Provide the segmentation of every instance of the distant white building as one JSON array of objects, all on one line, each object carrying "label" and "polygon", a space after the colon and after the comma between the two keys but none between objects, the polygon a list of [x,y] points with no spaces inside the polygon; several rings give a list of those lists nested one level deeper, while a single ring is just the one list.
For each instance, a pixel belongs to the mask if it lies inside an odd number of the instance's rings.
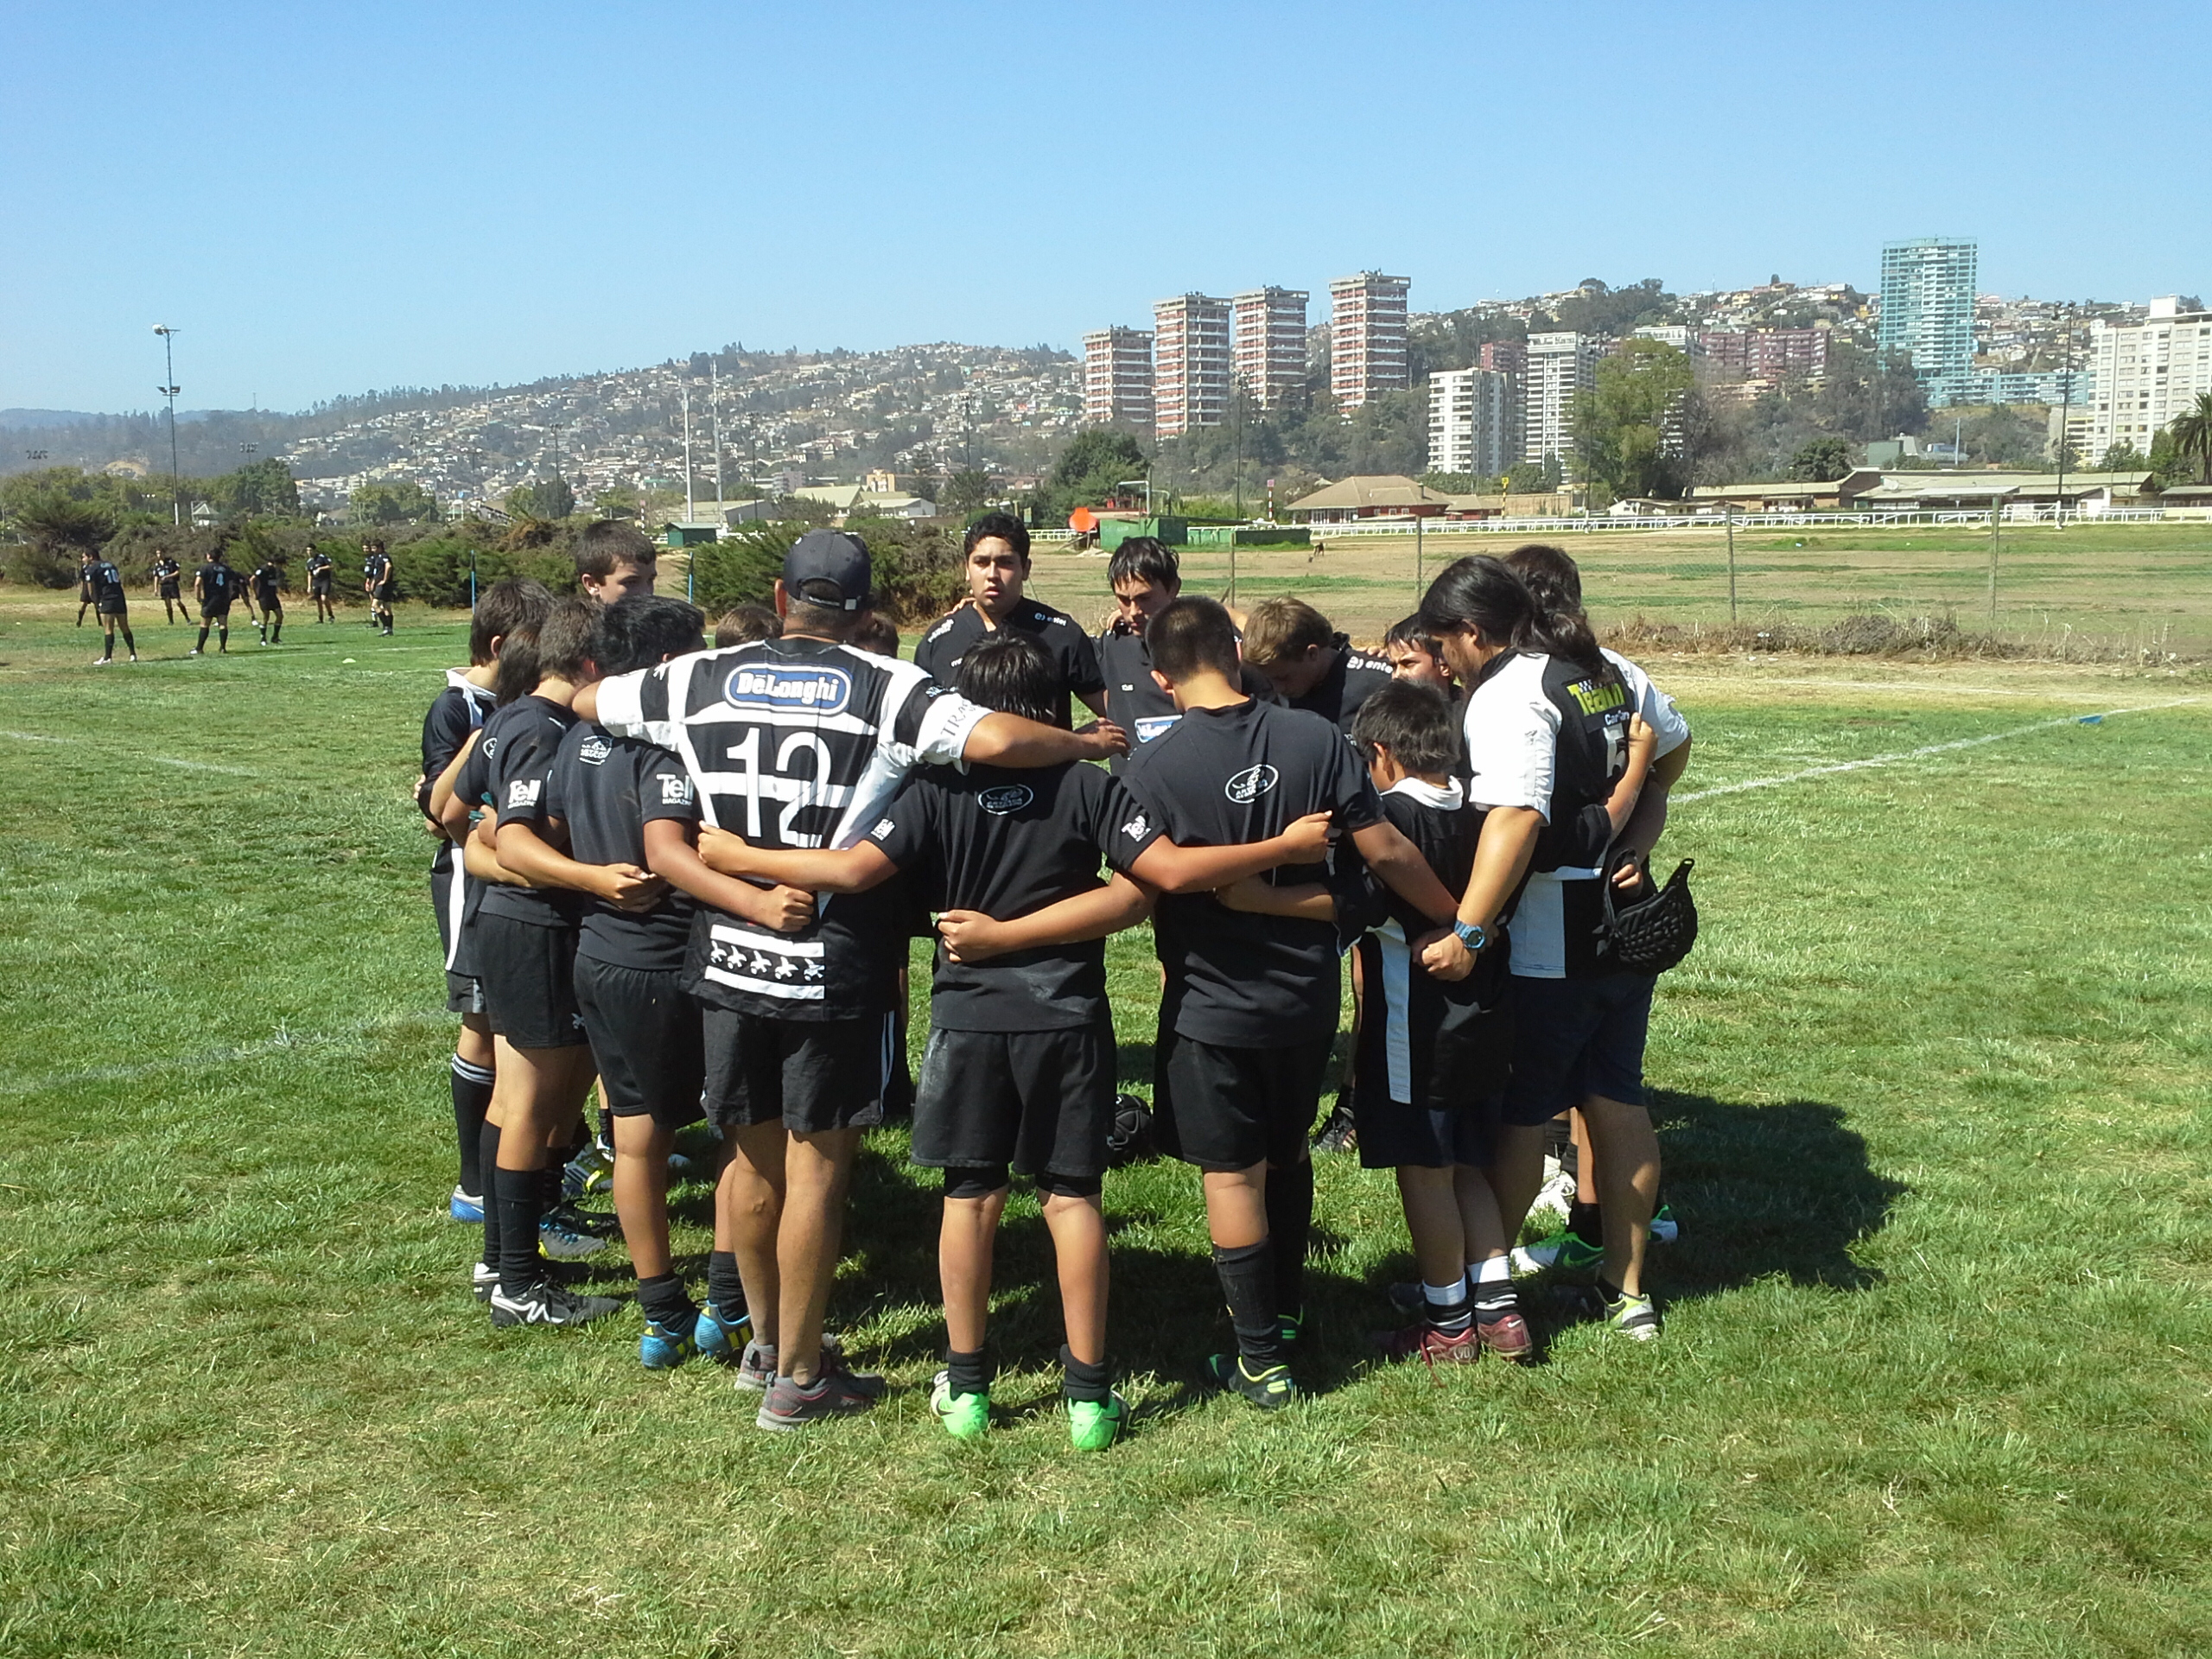
[{"label": "distant white building", "polygon": [[1357,408],[1383,391],[1402,389],[1409,385],[1408,352],[1408,298],[1410,280],[1370,270],[1332,281],[1331,287],[1332,392],[1341,409]]},{"label": "distant white building", "polygon": [[1479,480],[1493,480],[1521,458],[1509,448],[1511,429],[1511,377],[1500,371],[1471,368],[1432,372],[1429,378],[1428,467],[1432,472],[1470,474]]},{"label": "distant white building", "polygon": [[1225,416],[1230,381],[1230,305],[1227,301],[1195,292],[1155,302],[1153,359],[1155,434],[1161,438],[1179,435],[1193,429],[1220,424]]},{"label": "distant white building", "polygon": [[1153,334],[1146,331],[1118,326],[1084,334],[1084,410],[1085,422],[1091,424],[1123,423],[1150,428],[1155,416]]},{"label": "distant white building", "polygon": [[2088,428],[2088,464],[2095,464],[2113,444],[2127,443],[2147,456],[2158,433],[2193,406],[2200,393],[2212,392],[2212,310],[2183,311],[2176,296],[2154,299],[2141,321],[2113,323],[2101,317],[2091,323],[2090,354],[2094,365],[2094,416]]},{"label": "distant white building", "polygon": [[1523,385],[1522,461],[1539,464],[1554,456],[1564,465],[1573,448],[1573,404],[1579,392],[1594,387],[1597,363],[1603,349],[1597,337],[1570,331],[1533,333],[1528,338]]},{"label": "distant white building", "polygon": [[1272,286],[1238,293],[1232,297],[1234,373],[1247,396],[1258,409],[1275,410],[1298,401],[1303,395],[1306,378],[1307,292]]}]

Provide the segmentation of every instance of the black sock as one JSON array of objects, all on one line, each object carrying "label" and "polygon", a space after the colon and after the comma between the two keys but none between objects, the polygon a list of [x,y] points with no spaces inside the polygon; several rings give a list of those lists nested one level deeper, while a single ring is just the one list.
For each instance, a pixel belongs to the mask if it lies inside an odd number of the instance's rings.
[{"label": "black sock", "polygon": [[135,638],[130,629],[126,627],[122,632],[127,652],[132,656],[136,655]]},{"label": "black sock", "polygon": [[494,1198],[500,1211],[499,1219],[500,1260],[498,1264],[500,1288],[511,1296],[523,1294],[537,1282],[541,1275],[538,1231],[542,1211],[543,1172],[496,1168],[491,1173]]},{"label": "black sock", "polygon": [[948,1348],[945,1352],[950,1393],[957,1395],[987,1394],[994,1376],[995,1369],[985,1348],[965,1353]]},{"label": "black sock", "polygon": [[1314,1187],[1312,1163],[1304,1160],[1288,1167],[1269,1166],[1266,1173],[1265,1208],[1274,1253],[1274,1298],[1278,1314],[1296,1316],[1303,1312],[1303,1277],[1313,1211]]},{"label": "black sock", "polygon": [[283,622],[281,616],[275,624],[270,633],[271,643],[276,643],[280,639]]},{"label": "black sock", "polygon": [[1577,1199],[1570,1206],[1567,1229],[1590,1245],[1600,1245],[1603,1240],[1601,1205],[1585,1204]]},{"label": "black sock", "polygon": [[707,1278],[708,1298],[725,1323],[734,1323],[746,1310],[746,1302],[737,1262],[734,1252],[717,1249],[709,1253]]},{"label": "black sock", "polygon": [[209,630],[207,626],[202,626],[199,632],[195,651],[204,651],[209,634]]},{"label": "black sock", "polygon": [[1089,1364],[1075,1358],[1070,1348],[1065,1343],[1060,1349],[1060,1359],[1064,1371],[1064,1395],[1067,1400],[1103,1402],[1110,1396],[1110,1367],[1106,1360]]},{"label": "black sock", "polygon": [[563,1184],[563,1172],[561,1163],[550,1160],[545,1167],[533,1173],[538,1182],[538,1199],[541,1208],[541,1214],[550,1213],[563,1207],[565,1204]]},{"label": "black sock", "polygon": [[500,1132],[497,1126],[486,1122],[479,1128],[477,1165],[480,1182],[485,1182],[477,1190],[481,1198],[485,1215],[482,1262],[496,1270],[499,1265],[499,1207],[488,1179],[495,1167]]},{"label": "black sock", "polygon": [[1618,1286],[1606,1280],[1601,1274],[1597,1286],[1598,1292],[1604,1301],[1609,1306],[1620,1301],[1626,1293]]},{"label": "black sock", "polygon": [[1455,1334],[1465,1331],[1475,1316],[1475,1305],[1465,1293],[1463,1280],[1461,1293],[1458,1299],[1449,1303],[1439,1303],[1424,1299],[1423,1313],[1426,1321],[1432,1326],[1448,1334]]},{"label": "black sock", "polygon": [[1472,1316],[1478,1324],[1489,1325],[1520,1312],[1516,1287],[1510,1277],[1475,1286],[1471,1298]]},{"label": "black sock", "polygon": [[638,1300],[646,1317],[658,1323],[679,1328],[687,1327],[696,1313],[680,1275],[671,1272],[638,1281]]},{"label": "black sock", "polygon": [[481,1151],[486,1116],[493,1095],[493,1074],[491,1069],[462,1060],[457,1053],[450,1062],[451,1093],[459,1156],[459,1184],[465,1193],[483,1196]]},{"label": "black sock", "polygon": [[1272,1241],[1265,1239],[1253,1244],[1225,1249],[1216,1245],[1212,1253],[1217,1273],[1248,1371],[1256,1373],[1281,1363],[1274,1288],[1276,1279]]}]

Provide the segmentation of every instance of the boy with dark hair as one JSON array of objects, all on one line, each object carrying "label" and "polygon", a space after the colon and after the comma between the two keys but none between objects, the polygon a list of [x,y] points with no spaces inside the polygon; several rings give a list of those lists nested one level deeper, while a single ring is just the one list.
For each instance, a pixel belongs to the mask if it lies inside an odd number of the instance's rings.
[{"label": "boy with dark hair", "polygon": [[104,632],[104,654],[94,665],[104,665],[111,662],[116,634],[118,626],[123,633],[130,662],[137,662],[134,639],[128,619],[127,596],[124,579],[118,568],[106,558],[94,556],[86,569],[86,582]]},{"label": "boy with dark hair", "polygon": [[203,563],[195,575],[194,588],[201,618],[197,642],[188,656],[202,655],[212,626],[217,632],[219,654],[226,654],[229,612],[238,594],[237,573],[228,566],[219,546],[207,548]]},{"label": "boy with dark hair", "polygon": [[1384,636],[1382,652],[1395,680],[1421,684],[1435,690],[1448,698],[1457,694],[1457,683],[1443,657],[1440,642],[1422,626],[1417,613],[1395,623]]},{"label": "boy with dark hair", "polygon": [[1267,1409],[1288,1404],[1295,1395],[1287,1356],[1302,1327],[1304,1263],[1313,1190],[1306,1143],[1336,1025],[1338,982],[1335,930],[1325,921],[1229,911],[1211,897],[1212,889],[1279,866],[1278,881],[1320,879],[1329,825],[1349,836],[1373,871],[1424,918],[1448,924],[1456,904],[1412,844],[1390,824],[1346,741],[1332,725],[1306,712],[1266,704],[1239,689],[1236,631],[1228,613],[1213,600],[1181,598],[1160,612],[1146,629],[1156,681],[1173,696],[1182,718],[1135,756],[1122,780],[1132,804],[1112,843],[1115,864],[1161,892],[1154,931],[1166,979],[1155,1054],[1155,1122],[1162,1148],[1201,1169],[1216,1267],[1236,1330],[1237,1351],[1209,1359],[1210,1380]]},{"label": "boy with dark hair", "polygon": [[150,573],[165,612],[165,625],[173,625],[181,616],[189,623],[190,617],[181,594],[181,570],[178,563],[164,547],[156,550]]},{"label": "boy with dark hair", "polygon": [[431,897],[447,978],[448,1010],[462,1017],[449,1068],[459,1162],[458,1179],[447,1205],[454,1220],[480,1224],[485,1218],[486,1196],[480,1152],[494,1078],[495,1047],[467,947],[467,930],[482,889],[467,880],[454,841],[448,837],[434,804],[435,786],[481,727],[494,706],[493,682],[498,660],[506,639],[525,631],[534,635],[552,602],[551,594],[534,580],[509,577],[486,590],[471,620],[469,667],[447,671],[447,683],[425,713],[421,736],[422,768],[416,799],[439,842],[430,872]]},{"label": "boy with dark hair", "polygon": [[1065,727],[1071,723],[1070,695],[1078,697],[1096,715],[1105,709],[1104,683],[1090,639],[1068,615],[1024,595],[1024,585],[1032,570],[1030,533],[1019,518],[1000,511],[985,514],[969,525],[963,538],[963,574],[969,591],[965,601],[925,634],[914,651],[914,662],[944,685],[952,683],[966,650],[998,630],[1010,627],[1035,638],[1055,665],[1054,723]]},{"label": "boy with dark hair", "polygon": [[273,553],[261,563],[251,576],[251,601],[257,606],[260,642],[267,646],[279,644],[283,617],[281,591],[284,575],[282,561]]},{"label": "boy with dark hair", "polygon": [[601,519],[590,524],[578,537],[574,551],[580,590],[595,602],[607,606],[632,594],[652,595],[657,578],[658,549],[635,524],[622,520]]},{"label": "boy with dark hair", "polygon": [[1335,630],[1327,618],[1304,601],[1288,595],[1262,601],[1248,614],[1243,626],[1243,660],[1265,676],[1288,706],[1319,714],[1347,733],[1362,701],[1392,677],[1391,664],[1351,647],[1346,635]]},{"label": "boy with dark hair", "polygon": [[[1100,768],[1071,761],[1020,771],[987,766],[919,768],[856,846],[843,850],[765,853],[723,834],[705,836],[701,854],[715,868],[841,894],[866,892],[904,871],[940,918],[929,1040],[914,1106],[912,1160],[944,1173],[939,1260],[948,1335],[947,1365],[933,1383],[931,1408],[955,1438],[975,1438],[988,1429],[993,1368],[984,1344],[995,1235],[1014,1170],[1034,1177],[1057,1257],[1066,1337],[1061,1353],[1071,1440],[1079,1450],[1104,1450],[1121,1433],[1128,1408],[1111,1388],[1104,1342],[1109,1262],[1101,1198],[1113,1107],[1116,1044],[1105,988],[1103,938],[1147,913],[1149,897],[1123,875],[1099,882],[1100,855],[1119,817],[1114,782]],[[980,706],[1035,721],[1050,715],[1060,690],[1052,660],[1030,636],[1006,629],[969,647],[962,662],[957,690]]]},{"label": "boy with dark hair", "polygon": [[741,604],[726,612],[717,621],[714,639],[715,650],[780,636],[782,620],[770,607],[755,604]]},{"label": "boy with dark hair", "polygon": [[[869,1408],[881,1382],[850,1373],[821,1333],[838,1253],[844,1192],[861,1132],[880,1122],[893,1025],[889,998],[904,941],[902,911],[874,893],[839,899],[796,936],[764,929],[741,912],[760,891],[710,869],[674,825],[647,842],[651,865],[701,901],[683,981],[704,1003],[708,1112],[733,1146],[717,1198],[734,1215],[738,1260],[753,1329],[740,1380],[766,1389],[758,1426],[782,1430]],[[878,821],[909,770],[928,761],[1037,766],[1109,755],[1121,741],[1110,728],[1076,734],[988,710],[936,684],[913,664],[857,652],[844,643],[870,613],[872,580],[867,546],[846,531],[810,531],[791,545],[776,594],[783,636],[610,678],[580,694],[578,711],[615,732],[654,741],[683,756],[707,824],[737,829],[756,847],[851,847]]]},{"label": "boy with dark hair", "polygon": [[1150,658],[1143,641],[1148,620],[1180,595],[1179,568],[1174,553],[1152,537],[1135,537],[1123,541],[1109,557],[1109,576],[1116,607],[1116,619],[1099,635],[1095,646],[1105,687],[1108,716],[1128,733],[1133,746],[1149,742],[1179,719],[1172,699],[1152,681]]},{"label": "boy with dark hair", "polygon": [[900,637],[897,629],[889,620],[880,615],[874,615],[855,631],[848,642],[855,648],[875,655],[895,658],[899,655]]},{"label": "boy with dark hair", "polygon": [[306,570],[309,582],[311,598],[315,605],[317,623],[336,620],[334,594],[334,560],[320,546],[310,548],[306,562]]},{"label": "boy with dark hair", "polygon": [[393,632],[393,607],[397,595],[396,569],[382,539],[372,537],[364,541],[364,590],[371,603],[371,626],[378,627],[382,635],[390,636]]},{"label": "boy with dark hair", "polygon": [[79,563],[79,606],[75,626],[81,627],[86,613],[94,603],[94,594],[92,582],[92,573],[99,557],[92,549],[80,550]]}]

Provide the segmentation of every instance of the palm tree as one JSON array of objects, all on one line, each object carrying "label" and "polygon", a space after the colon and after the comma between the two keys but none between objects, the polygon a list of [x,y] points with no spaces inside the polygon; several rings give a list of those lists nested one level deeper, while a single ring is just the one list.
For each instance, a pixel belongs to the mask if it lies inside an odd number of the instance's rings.
[{"label": "palm tree", "polygon": [[2212,483],[2212,392],[2199,392],[2194,405],[2185,413],[2169,423],[2168,434],[2176,454],[2184,461],[2194,461],[2202,482]]},{"label": "palm tree", "polygon": [[26,502],[16,515],[18,525],[34,543],[48,550],[96,550],[116,535],[116,524],[111,515],[101,505],[57,491]]}]

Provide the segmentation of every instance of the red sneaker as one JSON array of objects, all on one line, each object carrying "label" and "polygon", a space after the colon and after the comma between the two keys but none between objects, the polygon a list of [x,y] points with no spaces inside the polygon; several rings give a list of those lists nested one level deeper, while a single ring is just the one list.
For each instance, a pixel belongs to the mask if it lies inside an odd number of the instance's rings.
[{"label": "red sneaker", "polygon": [[1523,1363],[1530,1359],[1534,1353],[1533,1338],[1523,1317],[1516,1311],[1487,1324],[1477,1320],[1472,1326],[1480,1346],[1510,1361]]},{"label": "red sneaker", "polygon": [[1433,1366],[1438,1363],[1472,1363],[1480,1357],[1481,1344],[1472,1324],[1460,1332],[1448,1333],[1423,1320],[1393,1332],[1378,1333],[1376,1340],[1386,1357],[1394,1361],[1421,1357]]}]

